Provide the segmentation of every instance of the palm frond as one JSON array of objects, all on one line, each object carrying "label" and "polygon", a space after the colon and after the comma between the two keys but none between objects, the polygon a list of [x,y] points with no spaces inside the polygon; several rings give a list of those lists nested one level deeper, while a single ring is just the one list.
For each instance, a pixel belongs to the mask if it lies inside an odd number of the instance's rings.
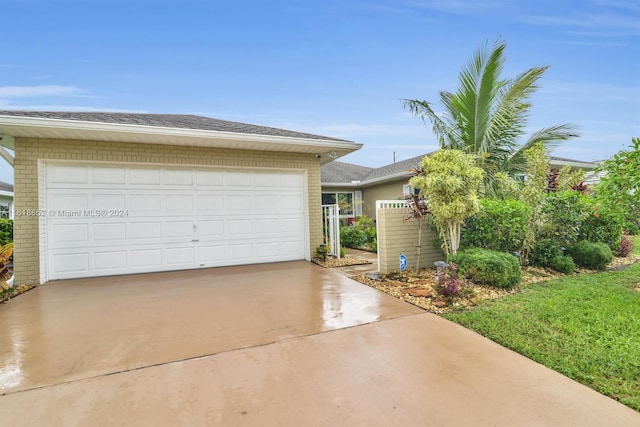
[{"label": "palm frond", "polygon": [[538,142],[542,143],[548,155],[551,150],[561,144],[562,142],[579,136],[576,125],[569,123],[547,127],[534,132],[525,143],[516,151],[513,154],[509,161],[509,172],[522,171],[526,165],[524,156],[524,152]]}]

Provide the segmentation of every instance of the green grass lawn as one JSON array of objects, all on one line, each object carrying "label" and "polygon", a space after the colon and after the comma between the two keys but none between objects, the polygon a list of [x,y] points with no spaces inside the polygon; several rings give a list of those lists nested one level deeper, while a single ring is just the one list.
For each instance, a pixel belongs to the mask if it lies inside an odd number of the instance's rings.
[{"label": "green grass lawn", "polygon": [[[640,412],[640,292],[632,289],[640,285],[640,262],[625,270],[575,276],[529,286],[520,293],[511,295],[498,300],[482,302],[475,309],[443,315],[448,319],[454,321],[569,377],[613,398]],[[636,238],[634,253],[640,253],[640,238]]]}]

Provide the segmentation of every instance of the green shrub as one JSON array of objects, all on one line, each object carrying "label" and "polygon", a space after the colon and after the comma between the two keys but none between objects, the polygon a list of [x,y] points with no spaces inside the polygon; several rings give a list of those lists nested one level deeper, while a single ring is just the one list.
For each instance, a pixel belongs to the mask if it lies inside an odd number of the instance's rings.
[{"label": "green shrub", "polygon": [[550,261],[549,266],[553,269],[557,271],[562,273],[569,274],[575,272],[576,266],[572,258],[568,256],[559,256],[561,255],[555,257]]},{"label": "green shrub", "polygon": [[573,259],[576,265],[595,270],[601,270],[605,269],[607,264],[612,261],[613,257],[611,249],[604,243],[594,243],[584,240],[583,240],[568,248],[567,252]]},{"label": "green shrub", "polygon": [[591,200],[591,211],[581,226],[579,235],[580,239],[598,243],[605,243],[613,250],[617,249],[620,243],[626,221],[625,220],[625,212],[620,206],[613,206],[601,205],[595,200]]},{"label": "green shrub", "polygon": [[486,284],[497,287],[504,288],[513,286],[520,282],[521,276],[521,269],[518,258],[510,254],[477,248],[473,248],[464,250],[455,255],[450,256],[449,261],[454,263],[458,266],[460,274],[479,284]]},{"label": "green shrub", "polygon": [[521,251],[524,238],[527,232],[529,218],[531,214],[531,208],[519,201],[510,199],[500,200],[484,199],[480,200],[480,213],[466,220],[461,235],[461,248],[476,247],[504,252]]},{"label": "green shrub", "polygon": [[554,239],[543,239],[543,240],[536,242],[533,247],[529,256],[529,262],[533,265],[546,267],[550,266],[551,260],[560,255],[561,255],[560,245]]},{"label": "green shrub", "polygon": [[376,226],[373,219],[365,215],[358,218],[356,222],[353,223],[354,227],[358,228],[364,231],[366,235],[367,239],[367,243],[373,242],[377,237],[377,231]]},{"label": "green shrub", "polygon": [[0,220],[0,246],[4,246],[5,244],[13,242],[13,220],[4,218]]},{"label": "green shrub", "polygon": [[367,236],[365,232],[361,229],[354,226],[348,226],[340,229],[340,241],[343,246],[347,247],[356,248],[364,244],[367,240]]},{"label": "green shrub", "polygon": [[584,222],[589,215],[592,209],[586,197],[578,192],[571,190],[564,191],[552,192],[548,194],[543,209],[546,218],[545,225],[543,226],[539,237],[553,239],[561,246],[567,247],[576,243],[579,239],[579,235]]}]

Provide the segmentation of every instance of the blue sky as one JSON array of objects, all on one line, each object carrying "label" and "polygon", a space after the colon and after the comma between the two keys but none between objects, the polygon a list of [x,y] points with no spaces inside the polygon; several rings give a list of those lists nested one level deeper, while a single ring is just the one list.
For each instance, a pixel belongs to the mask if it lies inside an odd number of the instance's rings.
[{"label": "blue sky", "polygon": [[[370,166],[379,166],[393,162],[393,152],[400,161],[438,148],[430,128],[402,108],[403,98],[417,98],[437,102],[439,90],[455,90],[458,73],[477,46],[500,37],[508,43],[505,77],[511,77],[533,66],[551,65],[534,97],[529,129],[569,122],[576,123],[582,136],[554,150],[554,155],[583,160],[603,159],[628,146],[640,132],[640,6],[639,0],[539,0],[535,1],[483,0],[341,0],[311,1],[15,0],[3,0],[0,45],[0,109],[18,109],[189,113],[339,137],[365,144],[361,150],[340,160]],[[0,168],[0,180],[12,181],[12,170],[5,163]]]}]

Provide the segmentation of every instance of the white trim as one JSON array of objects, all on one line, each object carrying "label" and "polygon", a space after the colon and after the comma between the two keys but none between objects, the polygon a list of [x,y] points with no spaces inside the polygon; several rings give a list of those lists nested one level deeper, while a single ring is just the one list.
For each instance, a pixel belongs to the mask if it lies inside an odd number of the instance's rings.
[{"label": "white trim", "polygon": [[0,115],[0,133],[16,137],[112,141],[135,143],[162,144],[185,146],[195,146],[293,152],[324,154],[335,152],[337,158],[362,148],[362,144],[346,141],[328,140],[324,139],[254,134],[234,132],[124,124],[43,118]]}]

